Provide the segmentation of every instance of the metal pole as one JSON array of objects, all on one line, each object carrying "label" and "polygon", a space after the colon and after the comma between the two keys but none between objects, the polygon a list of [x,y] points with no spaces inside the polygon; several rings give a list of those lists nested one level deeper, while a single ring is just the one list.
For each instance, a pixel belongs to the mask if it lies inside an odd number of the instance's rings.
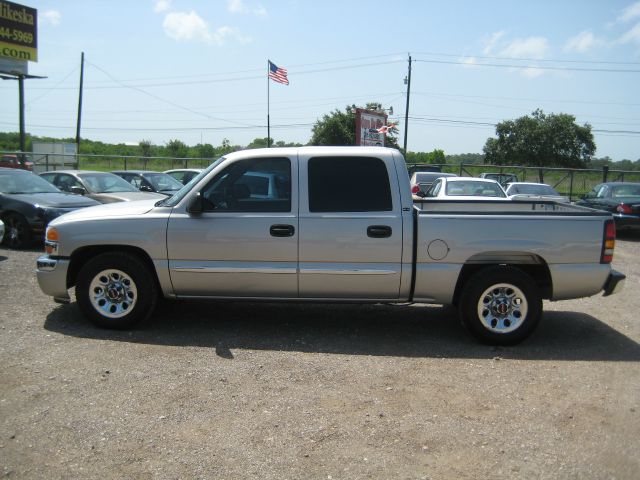
[{"label": "metal pole", "polygon": [[76,141],[77,147],[77,153],[81,152],[80,151],[80,142],[81,120],[82,107],[83,91],[83,85],[84,63],[84,52],[82,52],[81,55],[80,81],[79,86],[78,112],[77,117]]},{"label": "metal pole", "polygon": [[267,104],[268,109],[267,110],[267,125],[268,129],[267,142],[267,147],[270,148],[270,82],[269,80],[270,62],[268,59],[268,63],[267,88],[267,97],[268,101]]},{"label": "metal pole", "polygon": [[408,60],[409,64],[408,66],[407,89],[406,107],[405,114],[405,118],[404,141],[404,153],[406,156],[407,152],[408,118],[409,113],[410,97],[411,73],[411,64],[412,60],[410,54]]},{"label": "metal pole", "polygon": [[[24,110],[25,106],[24,97],[24,78],[23,74],[18,76],[19,88],[19,133],[20,151],[23,152],[26,150],[25,131],[25,121]],[[25,160],[22,157],[21,160]]]}]

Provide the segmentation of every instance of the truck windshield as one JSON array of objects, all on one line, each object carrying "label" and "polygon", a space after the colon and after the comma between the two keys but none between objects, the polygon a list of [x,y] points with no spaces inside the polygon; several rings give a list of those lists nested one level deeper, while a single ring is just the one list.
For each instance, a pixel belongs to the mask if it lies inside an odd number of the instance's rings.
[{"label": "truck windshield", "polygon": [[213,169],[225,159],[225,157],[221,157],[216,160],[208,167],[200,172],[179,190],[174,194],[166,199],[161,200],[154,205],[158,206],[162,206],[173,207],[178,204],[193,187],[196,184]]}]

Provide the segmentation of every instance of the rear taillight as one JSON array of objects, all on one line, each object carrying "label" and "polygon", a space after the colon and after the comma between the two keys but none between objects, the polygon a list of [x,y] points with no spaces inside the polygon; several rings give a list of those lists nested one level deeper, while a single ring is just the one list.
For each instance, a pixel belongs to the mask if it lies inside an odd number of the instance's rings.
[{"label": "rear taillight", "polygon": [[419,185],[413,185],[411,189],[411,193],[415,195],[416,194],[420,192],[420,189]]},{"label": "rear taillight", "polygon": [[614,253],[616,232],[614,220],[607,220],[605,223],[604,233],[604,237],[602,250],[601,259],[600,263],[606,264],[612,262]]},{"label": "rear taillight", "polygon": [[630,214],[632,213],[632,209],[631,206],[622,203],[616,207],[616,211],[619,213],[626,214]]}]

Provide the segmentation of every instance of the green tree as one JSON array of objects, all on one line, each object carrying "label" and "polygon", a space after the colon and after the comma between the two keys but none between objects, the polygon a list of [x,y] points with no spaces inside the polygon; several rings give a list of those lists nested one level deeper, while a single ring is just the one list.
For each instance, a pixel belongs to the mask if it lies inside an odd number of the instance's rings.
[{"label": "green tree", "polygon": [[150,140],[140,140],[139,145],[142,157],[143,157],[147,158],[152,156],[152,144]]},{"label": "green tree", "polygon": [[177,139],[172,139],[166,144],[167,152],[170,157],[179,158],[183,158],[187,157],[188,149],[187,145],[183,142]]},{"label": "green tree", "polygon": [[[322,119],[317,120],[312,130],[312,136],[309,142],[310,145],[322,145],[333,146],[348,145],[355,145],[356,137],[356,105],[351,105],[346,107],[344,112],[337,110],[323,116]],[[386,136],[386,146],[393,148],[399,148],[396,137],[398,130],[394,124],[389,130]],[[382,110],[381,104],[373,102],[369,102],[364,108],[371,110]]]},{"label": "green tree", "polygon": [[421,163],[438,164],[442,164],[446,163],[446,158],[443,149],[435,149],[431,152],[407,152],[405,155],[405,161],[408,163]]},{"label": "green tree", "polygon": [[552,114],[546,115],[543,111],[538,109],[529,116],[525,116],[512,120],[507,120],[499,123],[496,127],[497,138],[488,138],[483,149],[487,162],[500,165],[520,165],[574,168],[582,168],[588,163],[595,152],[596,148],[590,125],[586,124],[582,126],[575,124],[575,116],[567,114]]}]

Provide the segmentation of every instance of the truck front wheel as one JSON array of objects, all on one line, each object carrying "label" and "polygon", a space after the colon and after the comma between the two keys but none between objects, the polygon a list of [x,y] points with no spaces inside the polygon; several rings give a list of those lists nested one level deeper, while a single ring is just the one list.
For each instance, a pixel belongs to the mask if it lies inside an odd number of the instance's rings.
[{"label": "truck front wheel", "polygon": [[109,252],[97,256],[86,263],[79,272],[76,287],[76,299],[79,307],[83,314],[96,325],[104,328],[119,329],[125,329],[133,327],[150,316],[155,308],[158,296],[155,278],[146,264],[133,254]]},{"label": "truck front wheel", "polygon": [[521,270],[507,266],[495,266],[483,269],[475,273],[465,284],[461,293],[459,309],[461,321],[471,334],[484,343],[496,345],[509,345],[519,343],[530,335],[538,325],[542,312],[542,298],[538,287],[531,277]]}]

